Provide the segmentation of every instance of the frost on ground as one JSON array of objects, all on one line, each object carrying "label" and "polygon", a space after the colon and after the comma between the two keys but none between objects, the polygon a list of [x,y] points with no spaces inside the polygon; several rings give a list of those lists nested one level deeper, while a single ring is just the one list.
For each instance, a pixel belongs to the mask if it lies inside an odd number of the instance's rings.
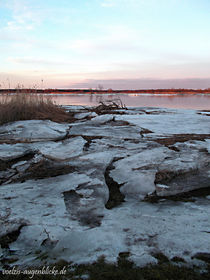
[{"label": "frost on ground", "polygon": [[141,266],[151,263],[157,263],[156,255],[162,253],[170,259],[177,256],[190,263],[199,264],[198,255],[210,253],[210,230],[209,226],[210,206],[210,120],[208,115],[195,113],[196,111],[152,109],[137,108],[123,111],[123,114],[98,115],[74,108],[78,121],[71,124],[59,124],[49,121],[23,121],[1,126],[0,131],[0,247],[1,268],[5,265],[36,265],[54,262],[61,259],[78,263],[92,262],[102,255],[109,261],[115,262],[120,252],[129,252],[131,260]]}]

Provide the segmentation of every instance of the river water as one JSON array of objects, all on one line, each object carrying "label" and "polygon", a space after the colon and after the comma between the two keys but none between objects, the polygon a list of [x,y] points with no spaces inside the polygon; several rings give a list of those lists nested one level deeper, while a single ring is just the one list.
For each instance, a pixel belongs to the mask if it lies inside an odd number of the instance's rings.
[{"label": "river water", "polygon": [[[98,105],[100,101],[103,101],[120,99],[123,105],[127,107],[151,107],[183,109],[208,110],[210,110],[210,94],[150,94],[146,93],[144,94],[139,94],[49,94],[44,96],[49,96],[56,104],[61,105],[75,105],[90,106],[94,106]],[[0,103],[5,99],[5,95],[0,95]]]},{"label": "river water", "polygon": [[58,95],[51,95],[53,101],[60,105],[74,105],[93,106],[98,105],[100,101],[110,100],[114,100],[120,98],[123,104],[124,104],[128,107],[157,107],[166,108],[189,109],[206,110],[210,110],[210,95],[206,94],[60,94]]}]

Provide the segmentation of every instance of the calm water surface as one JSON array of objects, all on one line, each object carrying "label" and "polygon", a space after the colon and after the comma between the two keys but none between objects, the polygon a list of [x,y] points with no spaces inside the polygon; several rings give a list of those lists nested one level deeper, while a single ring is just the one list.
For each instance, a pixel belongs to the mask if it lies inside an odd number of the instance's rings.
[{"label": "calm water surface", "polygon": [[61,95],[53,95],[51,99],[60,105],[77,105],[90,106],[94,106],[99,104],[100,100],[113,100],[120,97],[122,103],[129,107],[157,107],[168,108],[187,109],[210,110],[210,95],[204,94],[191,94],[193,95],[187,94],[154,94],[156,95],[148,94],[116,94],[112,95],[92,94],[81,94],[77,95],[71,94],[65,94]]}]

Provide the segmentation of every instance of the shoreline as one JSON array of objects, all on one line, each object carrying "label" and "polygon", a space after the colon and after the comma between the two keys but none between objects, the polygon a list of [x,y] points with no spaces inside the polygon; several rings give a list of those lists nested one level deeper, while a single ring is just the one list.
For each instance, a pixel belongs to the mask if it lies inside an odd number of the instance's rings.
[{"label": "shoreline", "polygon": [[0,89],[0,94],[8,94],[22,92],[29,93],[50,94],[105,94],[156,94],[161,94],[165,95],[165,94],[169,95],[174,94],[181,94],[181,95],[185,94],[189,95],[194,94],[210,94],[210,89],[158,89],[130,90],[114,90],[110,89],[106,90],[88,89],[33,89],[27,88],[19,89],[13,88],[15,89]]}]

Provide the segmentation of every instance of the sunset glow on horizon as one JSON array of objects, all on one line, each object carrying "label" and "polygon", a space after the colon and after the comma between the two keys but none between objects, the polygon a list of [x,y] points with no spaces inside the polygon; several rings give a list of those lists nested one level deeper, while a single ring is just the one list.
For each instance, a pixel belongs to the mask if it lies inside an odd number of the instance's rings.
[{"label": "sunset glow on horizon", "polygon": [[210,26],[210,2],[206,0],[82,0],[44,0],[0,0],[0,82],[1,88],[14,87],[19,83],[27,87],[62,88],[84,88],[97,87],[99,83],[105,88],[121,89],[162,88],[179,87],[192,88],[205,88],[210,87],[210,38],[209,34]]}]

